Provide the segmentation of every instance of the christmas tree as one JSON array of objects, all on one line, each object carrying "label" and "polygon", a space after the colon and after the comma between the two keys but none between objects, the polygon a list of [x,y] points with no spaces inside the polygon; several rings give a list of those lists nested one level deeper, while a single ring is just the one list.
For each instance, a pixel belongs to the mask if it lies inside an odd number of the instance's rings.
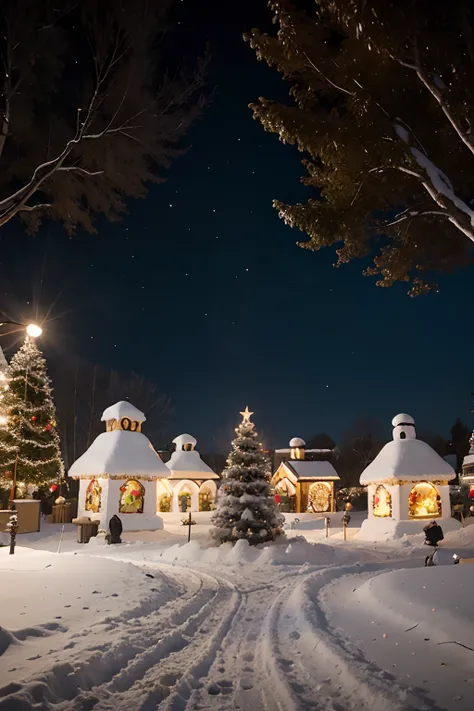
[{"label": "christmas tree", "polygon": [[251,412],[247,409],[241,413],[243,420],[235,430],[236,434],[223,476],[225,480],[220,489],[217,508],[212,518],[213,528],[210,534],[221,543],[246,539],[252,545],[273,540],[282,533],[283,516],[278,512],[274,498],[271,493],[269,481],[270,477],[270,467],[268,459],[263,450],[254,424],[250,420]]},{"label": "christmas tree", "polygon": [[7,372],[8,388],[3,391],[2,405],[5,409],[7,420],[0,431],[0,476],[4,482],[16,478],[16,482],[22,482],[40,487],[49,485],[64,475],[64,465],[61,457],[59,437],[56,428],[56,411],[52,396],[51,384],[47,372],[46,363],[34,340],[27,337],[22,347],[13,357]]}]

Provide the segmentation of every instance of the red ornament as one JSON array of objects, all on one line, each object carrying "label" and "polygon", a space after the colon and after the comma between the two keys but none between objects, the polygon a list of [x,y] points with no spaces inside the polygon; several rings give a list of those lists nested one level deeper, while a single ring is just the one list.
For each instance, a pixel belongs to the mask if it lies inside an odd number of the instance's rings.
[{"label": "red ornament", "polygon": [[52,427],[51,424],[47,424],[45,428],[44,427],[44,431],[49,431],[47,432],[51,431]]},{"label": "red ornament", "polygon": [[52,484],[50,488],[51,493],[52,492],[54,492],[58,489],[58,485],[56,484]]},{"label": "red ornament", "polygon": [[36,422],[37,417],[36,416],[32,416],[31,419],[32,422]]}]

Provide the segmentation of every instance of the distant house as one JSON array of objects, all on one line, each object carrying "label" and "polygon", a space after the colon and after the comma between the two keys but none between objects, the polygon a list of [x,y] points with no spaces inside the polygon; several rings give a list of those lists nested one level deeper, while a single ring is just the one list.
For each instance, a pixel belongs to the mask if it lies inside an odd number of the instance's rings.
[{"label": "distant house", "polygon": [[330,460],[332,456],[332,450],[324,450],[306,449],[304,440],[300,438],[293,438],[289,444],[289,449],[275,450],[276,464],[271,482],[275,490],[288,505],[289,510],[298,513],[305,512],[322,513],[335,511],[334,482],[339,481],[339,477]]}]

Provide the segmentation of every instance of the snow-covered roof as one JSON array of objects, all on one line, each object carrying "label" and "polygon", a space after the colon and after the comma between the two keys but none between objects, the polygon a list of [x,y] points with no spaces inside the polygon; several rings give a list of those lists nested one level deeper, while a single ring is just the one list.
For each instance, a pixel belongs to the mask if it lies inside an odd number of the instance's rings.
[{"label": "snow-covered roof", "polygon": [[473,464],[474,464],[474,453],[470,453],[464,457],[463,462],[463,467]]},{"label": "snow-covered roof", "polygon": [[397,415],[392,419],[392,426],[395,427],[405,424],[414,425],[415,423],[414,419],[409,415],[405,413],[401,413]]},{"label": "snow-covered roof", "polygon": [[176,446],[176,451],[182,449],[184,445],[189,444],[195,447],[198,441],[192,436],[188,434],[184,433],[184,434],[179,435],[172,441]]},{"label": "snow-covered roof", "polygon": [[289,446],[293,448],[298,447],[304,447],[306,443],[303,439],[298,437],[295,437],[290,440],[289,445]]},{"label": "snow-covered roof", "polygon": [[360,477],[360,485],[367,485],[371,483],[388,482],[395,480],[408,482],[420,480],[430,481],[455,479],[456,474],[452,466],[432,449],[427,443],[416,439],[415,423],[412,417],[403,412],[392,419],[393,431],[393,440],[385,445],[374,460],[365,468]]},{"label": "snow-covered roof", "polygon": [[[119,430],[101,433],[84,454],[75,461],[68,471],[71,477],[88,476],[113,475],[133,476],[151,479],[156,478],[164,478],[168,476],[168,469],[152,446],[147,437],[141,433]],[[121,413],[121,417],[126,416],[131,417],[130,410],[127,415]],[[117,417],[116,413],[112,417]]]},{"label": "snow-covered roof", "polygon": [[448,454],[443,457],[446,462],[452,466],[454,470],[456,470],[457,462],[457,455],[455,454]]},{"label": "snow-covered roof", "polygon": [[[333,450],[332,449],[324,448],[323,449],[317,448],[313,448],[309,449],[305,448],[305,453],[320,453],[320,454],[324,453],[324,454],[333,452]],[[274,450],[276,454],[288,454],[292,451],[291,450],[290,448],[284,448],[280,449],[276,449]]]},{"label": "snow-covered roof", "polygon": [[219,479],[219,477],[201,458],[199,454],[196,450],[188,451],[178,450],[173,452],[169,460],[165,465],[169,470],[169,479],[196,479],[200,480],[207,479]]},{"label": "snow-covered roof", "polygon": [[144,414],[128,401],[120,401],[106,409],[103,413],[101,419],[103,421],[108,421],[114,419],[120,420],[125,417],[127,417],[134,421],[144,422],[146,418]]},{"label": "snow-covered roof", "polygon": [[331,463],[327,461],[295,460],[282,462],[282,465],[290,470],[294,474],[297,479],[314,480],[339,480],[339,477],[335,469]]},{"label": "snow-covered roof", "polygon": [[453,467],[440,456],[425,442],[415,439],[397,439],[386,444],[374,460],[366,468],[362,473],[360,479],[360,485],[366,485],[370,483],[389,481],[395,479],[400,481],[429,480],[450,480],[456,477]]}]

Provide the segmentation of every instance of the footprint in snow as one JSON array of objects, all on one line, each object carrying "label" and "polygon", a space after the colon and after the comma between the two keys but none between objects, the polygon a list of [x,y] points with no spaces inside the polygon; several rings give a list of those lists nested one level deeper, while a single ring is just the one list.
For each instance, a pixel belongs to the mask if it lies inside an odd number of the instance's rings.
[{"label": "footprint in snow", "polygon": [[249,690],[253,688],[253,682],[248,679],[241,679],[240,682],[240,687],[244,690]]},{"label": "footprint in snow", "polygon": [[216,685],[217,684],[211,683],[207,690],[210,695],[217,695],[221,693],[221,689]]},{"label": "footprint in snow", "polygon": [[165,675],[161,677],[159,681],[162,686],[170,686],[174,685],[179,678],[179,675],[170,673]]},{"label": "footprint in snow", "polygon": [[252,662],[254,659],[254,655],[251,653],[247,653],[242,656],[243,660],[247,662]]}]

